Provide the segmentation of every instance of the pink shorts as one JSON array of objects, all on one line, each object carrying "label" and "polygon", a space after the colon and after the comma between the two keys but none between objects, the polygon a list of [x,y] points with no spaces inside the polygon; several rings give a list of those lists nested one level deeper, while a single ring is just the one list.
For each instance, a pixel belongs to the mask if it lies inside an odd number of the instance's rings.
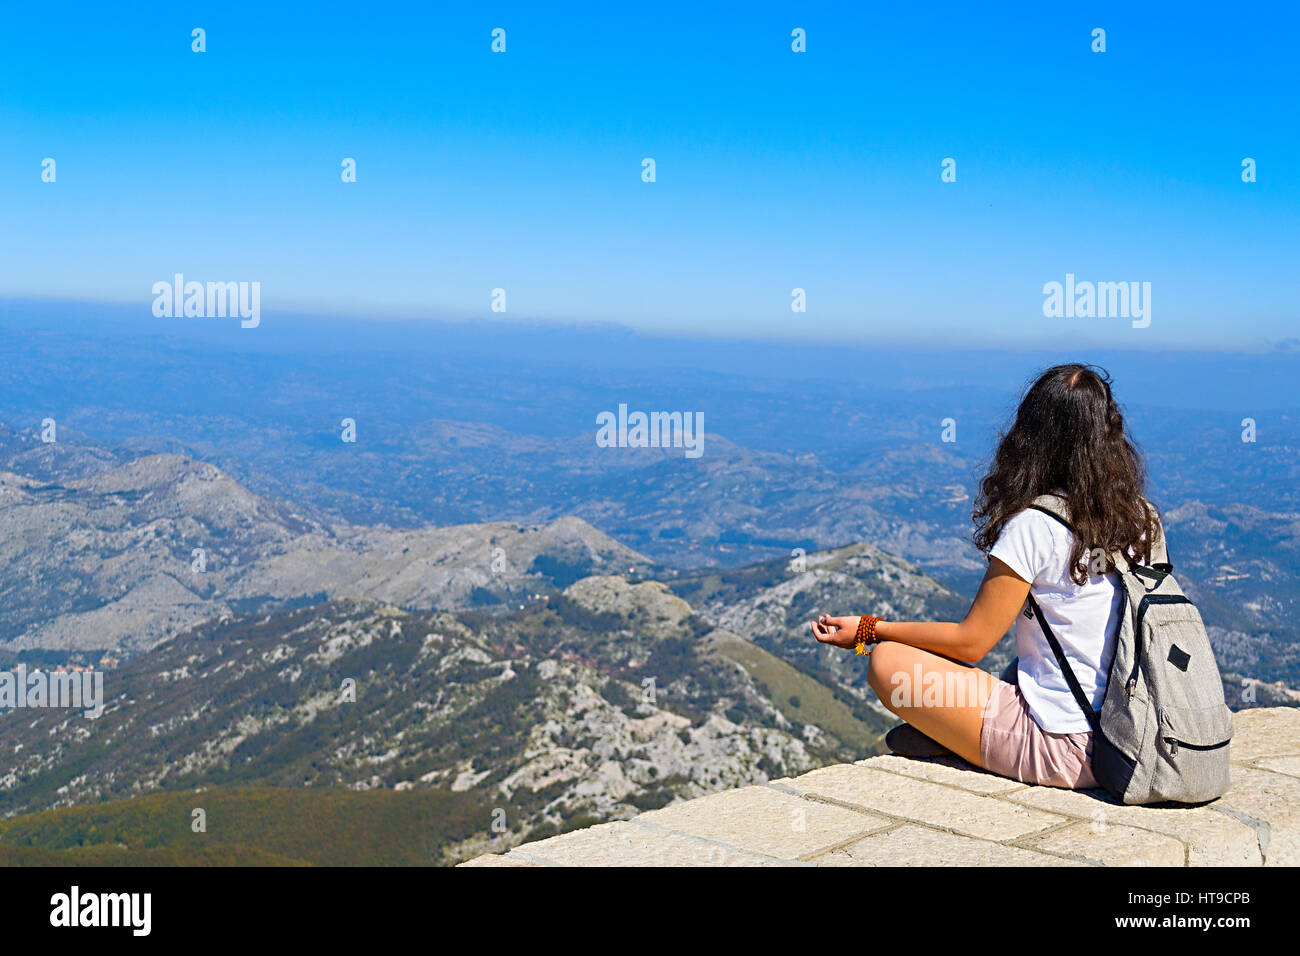
[{"label": "pink shorts", "polygon": [[1092,733],[1057,734],[1042,730],[1031,716],[1026,700],[1017,685],[995,680],[983,717],[980,742],[980,758],[984,768],[1000,775],[1026,783],[1076,789],[1096,788],[1100,786],[1091,769]]}]

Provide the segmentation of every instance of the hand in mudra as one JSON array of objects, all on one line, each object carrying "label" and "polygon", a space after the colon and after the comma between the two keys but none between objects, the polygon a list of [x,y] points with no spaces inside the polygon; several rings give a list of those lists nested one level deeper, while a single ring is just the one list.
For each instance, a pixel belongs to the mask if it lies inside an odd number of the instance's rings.
[{"label": "hand in mudra", "polygon": [[848,617],[834,617],[822,614],[811,626],[814,635],[819,642],[843,648],[854,648],[856,644],[855,638],[860,619],[856,616]]}]

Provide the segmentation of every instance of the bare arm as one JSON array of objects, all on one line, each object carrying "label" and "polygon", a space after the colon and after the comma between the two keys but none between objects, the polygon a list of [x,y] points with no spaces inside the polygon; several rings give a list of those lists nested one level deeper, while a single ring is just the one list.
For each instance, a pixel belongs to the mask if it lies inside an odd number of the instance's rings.
[{"label": "bare arm", "polygon": [[[876,638],[906,644],[961,661],[978,662],[989,652],[1011,625],[1023,606],[1029,591],[1029,584],[1020,578],[1001,559],[989,558],[989,567],[969,611],[961,622],[904,622],[880,621],[876,628]],[[853,647],[859,617],[831,617],[823,615],[811,626],[818,641],[848,648]]]}]

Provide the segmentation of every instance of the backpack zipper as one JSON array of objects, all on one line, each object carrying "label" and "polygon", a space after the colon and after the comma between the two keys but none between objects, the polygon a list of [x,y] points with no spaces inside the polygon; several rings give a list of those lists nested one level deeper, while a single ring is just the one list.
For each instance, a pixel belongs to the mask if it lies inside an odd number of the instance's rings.
[{"label": "backpack zipper", "polygon": [[1171,757],[1176,756],[1180,748],[1199,751],[1206,751],[1218,749],[1227,745],[1230,742],[1226,740],[1222,742],[1214,744],[1193,744],[1181,741],[1175,738],[1166,736],[1164,739],[1169,744],[1170,754]]}]

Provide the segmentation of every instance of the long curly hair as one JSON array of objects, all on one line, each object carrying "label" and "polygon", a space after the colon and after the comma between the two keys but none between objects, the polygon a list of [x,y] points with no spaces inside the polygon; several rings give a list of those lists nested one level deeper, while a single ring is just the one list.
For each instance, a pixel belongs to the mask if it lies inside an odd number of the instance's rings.
[{"label": "long curly hair", "polygon": [[1066,364],[1049,368],[1038,377],[1023,395],[1011,427],[1002,433],[991,466],[980,484],[972,515],[976,528],[973,541],[985,553],[990,551],[1008,520],[1042,494],[1064,494],[1075,533],[1070,559],[1071,579],[1082,586],[1090,570],[1083,554],[1099,547],[1107,556],[1107,570],[1114,566],[1108,555],[1119,552],[1130,562],[1147,561],[1158,530],[1159,515],[1145,498],[1146,471],[1141,454],[1128,435],[1123,416],[1111,392],[1111,378],[1105,370],[1092,365]]}]

